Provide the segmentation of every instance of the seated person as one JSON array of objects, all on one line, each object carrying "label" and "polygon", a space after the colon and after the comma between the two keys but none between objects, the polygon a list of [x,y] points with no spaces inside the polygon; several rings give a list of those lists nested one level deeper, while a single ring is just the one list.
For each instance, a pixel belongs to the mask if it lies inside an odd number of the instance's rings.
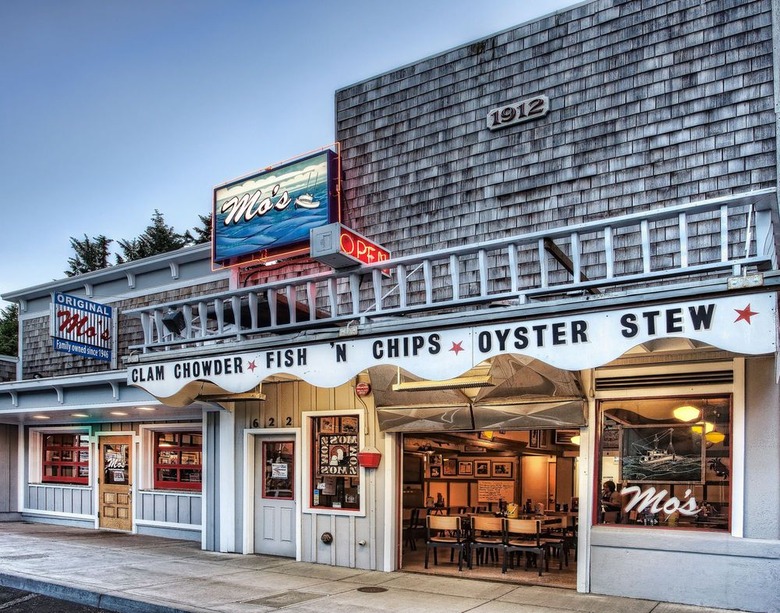
[{"label": "seated person", "polygon": [[609,480],[604,483],[601,495],[602,513],[602,521],[612,523],[620,523],[620,513],[622,509],[622,503],[621,496],[616,491],[616,486],[613,481]]}]

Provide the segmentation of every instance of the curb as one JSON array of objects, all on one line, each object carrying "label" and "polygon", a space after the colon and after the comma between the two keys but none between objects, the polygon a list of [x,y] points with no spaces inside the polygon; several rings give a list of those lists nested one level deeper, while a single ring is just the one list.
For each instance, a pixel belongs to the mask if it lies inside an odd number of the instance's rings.
[{"label": "curb", "polygon": [[119,613],[190,613],[186,610],[104,593],[52,583],[30,578],[0,573],[0,585],[31,592],[75,603],[94,607]]}]

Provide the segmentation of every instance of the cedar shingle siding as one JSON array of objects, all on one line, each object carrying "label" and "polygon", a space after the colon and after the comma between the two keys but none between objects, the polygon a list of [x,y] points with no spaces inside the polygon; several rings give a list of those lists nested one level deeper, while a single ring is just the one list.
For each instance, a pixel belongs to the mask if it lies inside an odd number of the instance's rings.
[{"label": "cedar shingle siding", "polygon": [[[628,1],[602,0],[558,13],[345,88],[336,92],[337,138],[342,144],[345,207],[345,223],[400,255],[495,238],[776,185],[772,71],[771,2]],[[550,99],[548,116],[492,132],[485,125],[489,110],[543,93]],[[705,234],[715,228],[707,218],[700,220],[701,243],[690,248],[717,249],[717,235],[710,240]],[[657,243],[677,237],[677,227],[653,229]],[[638,238],[628,236],[618,245],[628,257]],[[585,265],[601,265],[584,244]],[[656,258],[667,257],[659,247]]]}]

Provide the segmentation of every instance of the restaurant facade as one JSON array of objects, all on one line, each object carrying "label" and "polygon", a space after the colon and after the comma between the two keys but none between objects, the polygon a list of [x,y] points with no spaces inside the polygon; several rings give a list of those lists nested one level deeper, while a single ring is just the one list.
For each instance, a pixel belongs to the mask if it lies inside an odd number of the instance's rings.
[{"label": "restaurant facade", "polygon": [[[5,294],[20,306],[20,355],[13,380],[0,384],[0,517],[198,540],[207,551],[273,555],[360,569],[443,573],[571,587],[580,591],[753,611],[780,611],[776,582],[780,567],[780,408],[777,353],[778,238],[775,44],[779,37],[773,2],[594,1],[571,7],[336,91],[336,143],[301,156],[246,175],[214,189],[213,242]],[[459,570],[443,556],[423,568],[425,515],[563,518],[567,557],[537,570],[517,566],[491,576],[487,558]]]}]

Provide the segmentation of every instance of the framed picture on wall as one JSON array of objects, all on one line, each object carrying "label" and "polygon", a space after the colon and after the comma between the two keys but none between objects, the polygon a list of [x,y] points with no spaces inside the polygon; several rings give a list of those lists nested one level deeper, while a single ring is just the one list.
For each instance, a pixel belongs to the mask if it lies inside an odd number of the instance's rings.
[{"label": "framed picture on wall", "polygon": [[439,466],[430,466],[429,471],[431,479],[432,478],[440,478],[441,476],[441,467]]},{"label": "framed picture on wall", "polygon": [[513,478],[513,463],[510,461],[492,461],[492,476],[498,478]]},{"label": "framed picture on wall", "polygon": [[475,460],[474,463],[474,470],[475,476],[480,477],[491,477],[491,462],[488,460]]},{"label": "framed picture on wall", "polygon": [[340,430],[342,433],[355,434],[358,432],[358,417],[346,416],[341,418],[341,428]]},{"label": "framed picture on wall", "polygon": [[544,447],[546,444],[546,435],[545,430],[536,429],[530,431],[529,442],[528,448],[536,448],[536,449]]},{"label": "framed picture on wall", "polygon": [[457,460],[453,458],[452,459],[448,458],[443,460],[442,474],[445,476],[457,476]]},{"label": "framed picture on wall", "polygon": [[458,461],[458,467],[457,471],[458,475],[463,476],[473,476],[473,461]]},{"label": "framed picture on wall", "polygon": [[335,417],[322,417],[319,419],[320,431],[322,433],[335,433],[336,430],[335,425]]},{"label": "framed picture on wall", "polygon": [[429,464],[432,466],[441,466],[442,464],[442,456],[439,454],[435,454],[430,456]]}]

